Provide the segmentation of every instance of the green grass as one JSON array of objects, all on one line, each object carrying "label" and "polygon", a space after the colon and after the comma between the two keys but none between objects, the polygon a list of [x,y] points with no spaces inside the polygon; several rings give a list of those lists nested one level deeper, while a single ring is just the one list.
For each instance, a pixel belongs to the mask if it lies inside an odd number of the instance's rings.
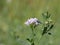
[{"label": "green grass", "polygon": [[[27,19],[31,17],[35,17],[39,19],[41,21],[43,21],[42,13],[48,11],[52,16],[51,17],[55,23],[55,27],[51,30],[52,34],[53,35],[48,36],[50,35],[47,35],[43,36],[41,40],[40,39],[42,31],[41,28],[42,30],[42,25],[39,25],[35,30],[36,35],[35,39],[36,37],[35,41],[35,45],[56,45],[60,45],[60,0],[12,0],[12,2],[8,3],[7,4],[6,0],[0,0],[0,45],[30,45],[30,42],[29,42],[25,39],[30,38],[31,39],[32,38],[31,34],[32,36],[30,27],[27,27],[24,23]],[[38,43],[39,41],[39,44]]]}]

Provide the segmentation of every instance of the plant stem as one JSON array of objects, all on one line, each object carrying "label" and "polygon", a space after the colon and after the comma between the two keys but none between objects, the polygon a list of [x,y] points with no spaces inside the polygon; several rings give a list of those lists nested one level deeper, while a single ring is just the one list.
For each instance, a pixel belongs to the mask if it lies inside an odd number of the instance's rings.
[{"label": "plant stem", "polygon": [[33,26],[31,27],[32,31],[32,37],[33,35],[32,40],[32,44],[30,45],[34,45],[34,38],[35,34],[34,33],[34,27]]}]

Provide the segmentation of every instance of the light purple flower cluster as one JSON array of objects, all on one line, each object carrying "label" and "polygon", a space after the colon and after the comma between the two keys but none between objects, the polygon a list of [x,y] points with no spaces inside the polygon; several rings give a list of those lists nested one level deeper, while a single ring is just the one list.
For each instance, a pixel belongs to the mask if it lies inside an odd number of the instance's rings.
[{"label": "light purple flower cluster", "polygon": [[28,27],[31,23],[32,24],[38,25],[39,24],[39,20],[36,18],[32,18],[28,19],[25,23]]}]

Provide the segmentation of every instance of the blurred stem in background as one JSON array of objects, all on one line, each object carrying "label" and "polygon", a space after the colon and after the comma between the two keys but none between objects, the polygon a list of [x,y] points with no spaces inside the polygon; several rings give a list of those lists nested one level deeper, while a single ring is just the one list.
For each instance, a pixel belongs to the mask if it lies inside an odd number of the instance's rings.
[{"label": "blurred stem in background", "polygon": [[43,27],[44,25],[42,34],[43,35],[47,33],[50,35],[52,34],[48,32],[53,28],[54,24],[51,18],[50,19],[51,16],[48,12],[47,10],[47,12],[42,14],[42,15],[45,20],[44,24],[43,23]]},{"label": "blurred stem in background", "polygon": [[[49,34],[47,35],[47,36],[48,41],[50,37],[48,36],[49,35],[51,35],[53,34],[50,32],[52,28],[53,30],[54,24],[54,23],[52,19],[51,20],[51,16],[48,12],[48,11],[44,13],[42,13],[42,15],[44,20],[43,24],[42,35],[40,39],[41,42],[41,38],[42,40],[43,38],[43,36],[47,34]],[[39,42],[39,43],[40,43],[40,42]]]}]

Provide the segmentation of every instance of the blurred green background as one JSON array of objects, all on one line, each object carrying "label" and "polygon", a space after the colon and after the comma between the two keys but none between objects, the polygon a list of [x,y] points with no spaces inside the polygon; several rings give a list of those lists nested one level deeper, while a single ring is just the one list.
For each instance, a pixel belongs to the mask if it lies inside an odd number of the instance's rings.
[{"label": "blurred green background", "polygon": [[53,35],[48,36],[50,35],[46,35],[43,37],[42,37],[41,41],[40,39],[42,31],[42,25],[39,25],[35,30],[36,35],[35,40],[35,45],[60,45],[60,23],[59,25],[60,21],[60,0],[0,0],[0,45],[30,45],[30,42],[29,42],[25,39],[30,38],[30,40],[32,36],[30,35],[32,35],[31,32],[32,34],[30,27],[26,26],[24,23],[27,19],[31,17],[35,17],[39,19],[41,21],[43,21],[42,14],[44,12],[48,11],[52,16],[51,17],[55,23],[55,27],[51,30],[52,34]]}]

